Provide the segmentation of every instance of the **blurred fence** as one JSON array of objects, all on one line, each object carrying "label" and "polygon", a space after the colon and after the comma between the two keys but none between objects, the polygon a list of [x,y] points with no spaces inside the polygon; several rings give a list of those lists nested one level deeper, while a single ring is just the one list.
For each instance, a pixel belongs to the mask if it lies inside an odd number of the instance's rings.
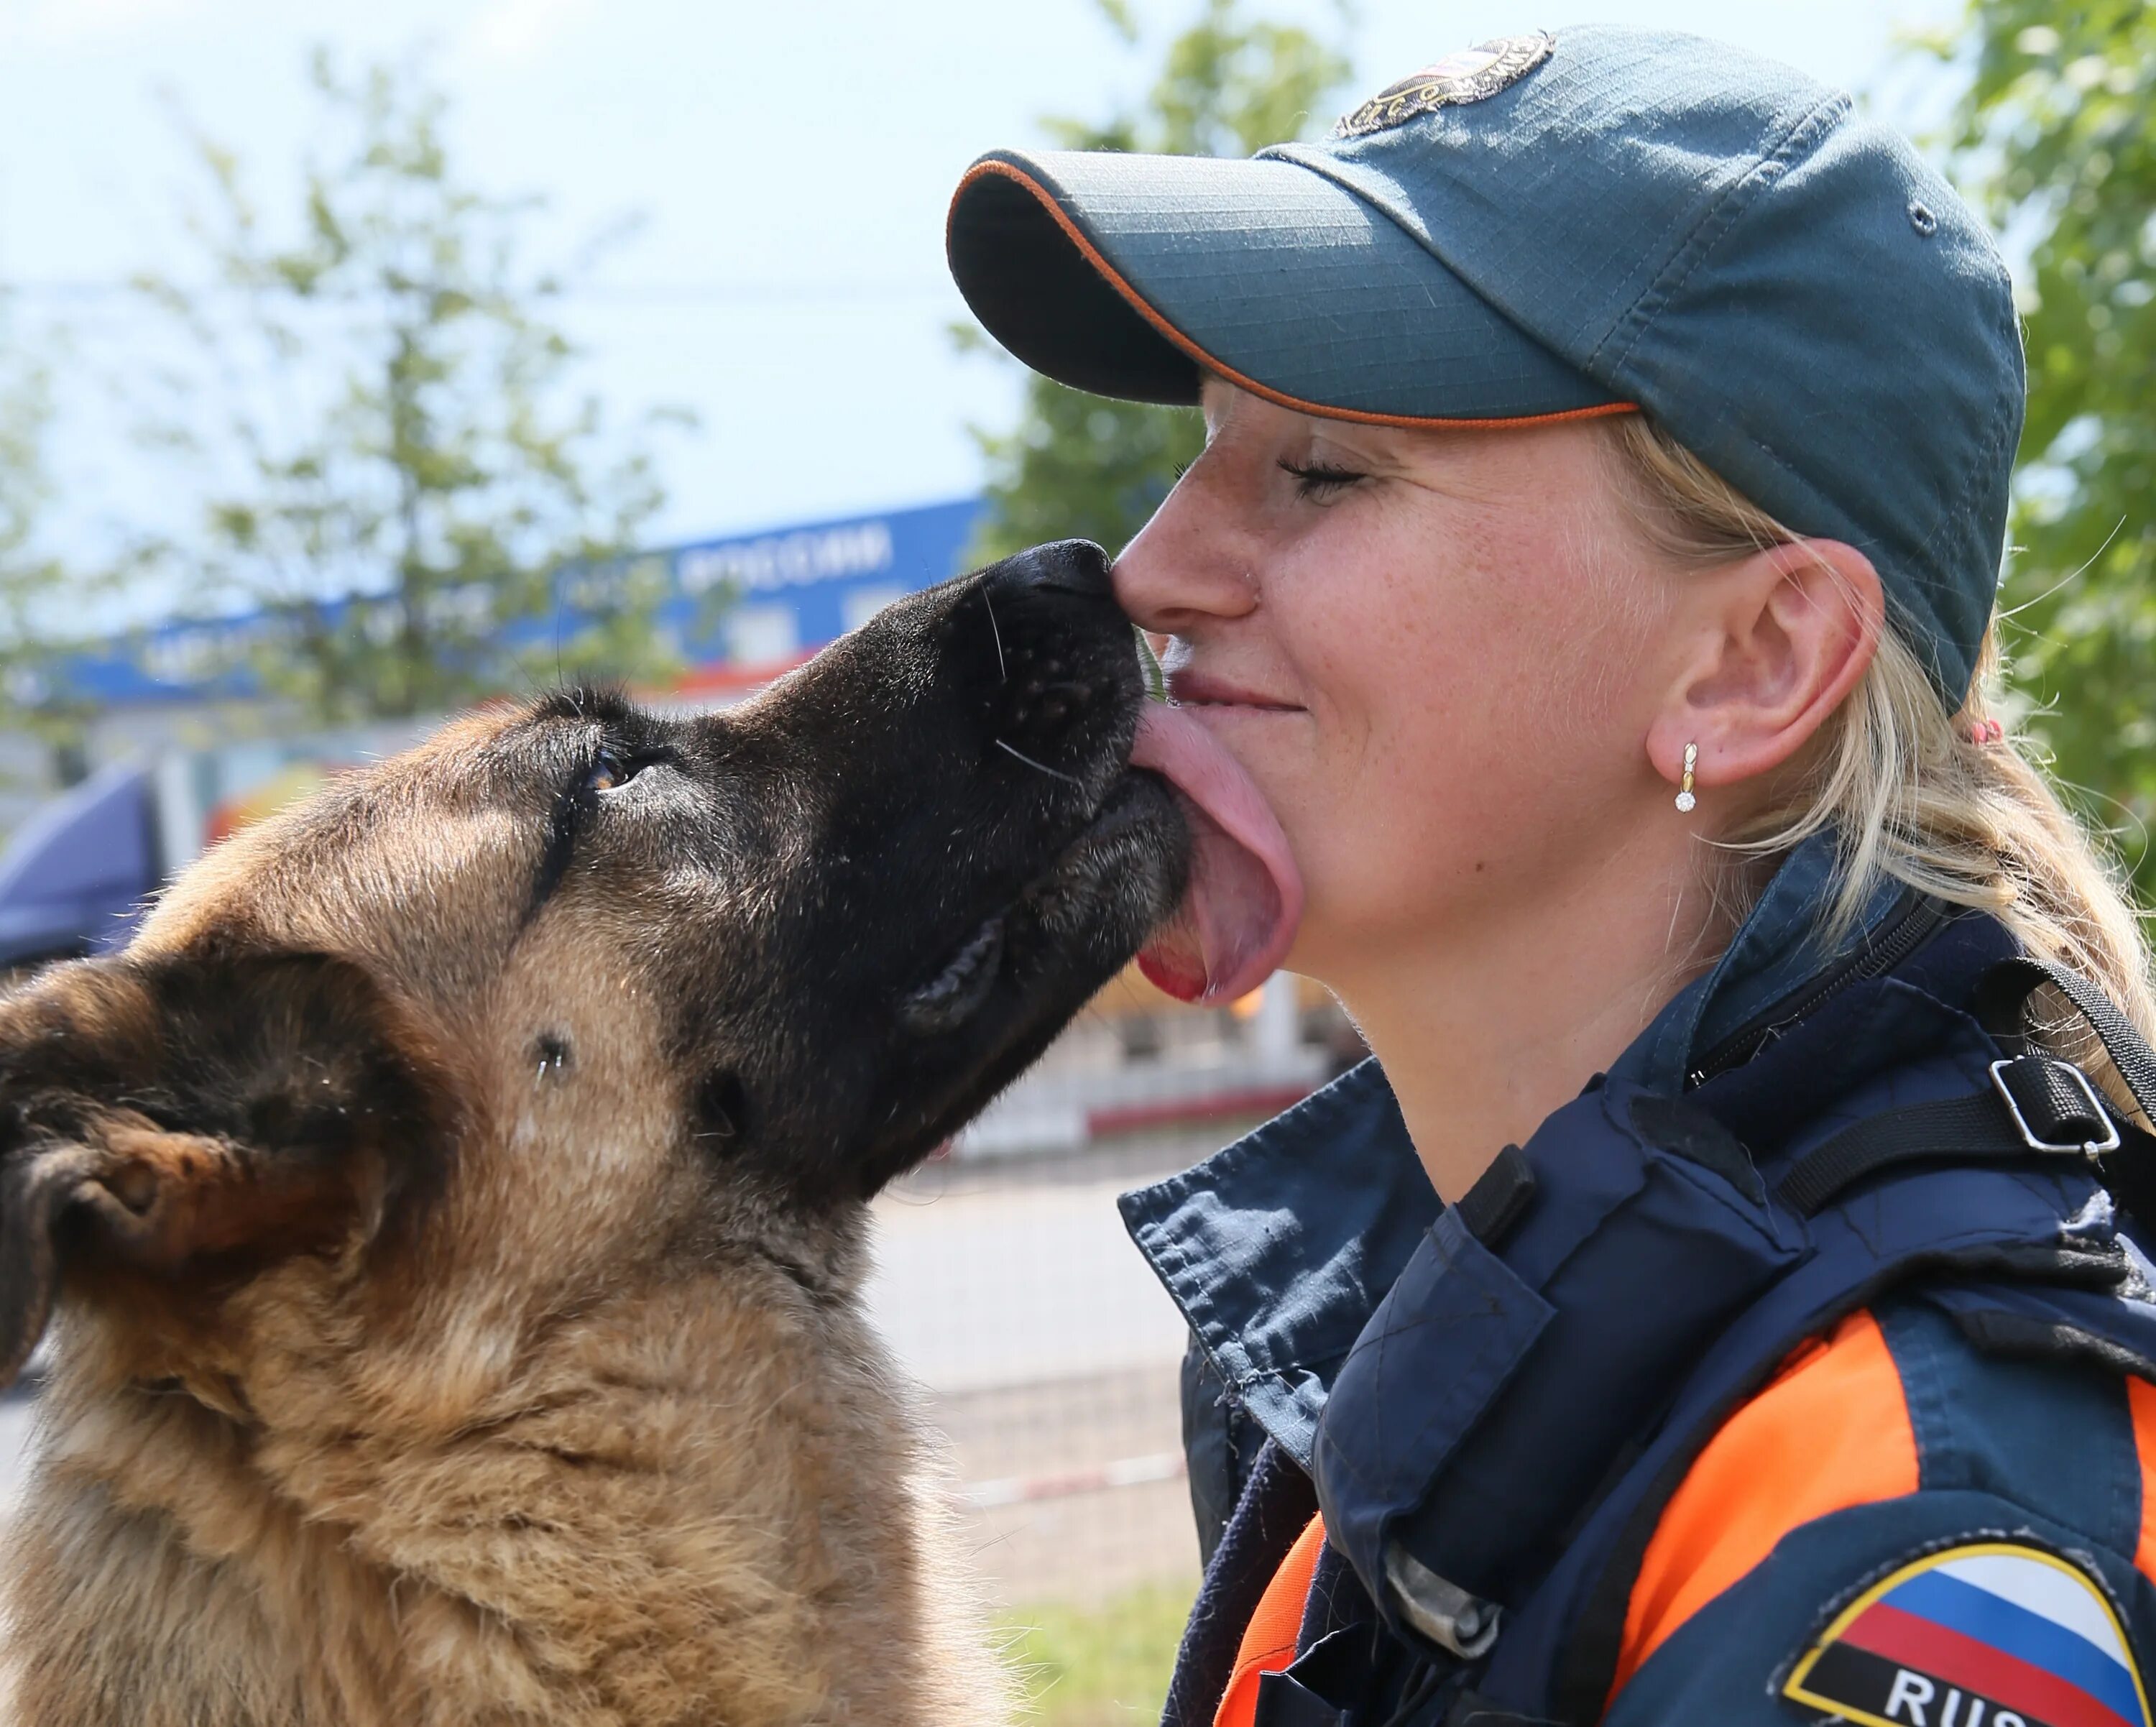
[{"label": "blurred fence", "polygon": [[1177,1384],[1183,1331],[1173,1308],[1122,1234],[1114,1194],[1167,1164],[1096,1153],[1035,1168],[944,1166],[908,1180],[880,1201],[873,1304],[879,1323],[930,1394],[931,1414],[949,1439],[966,1550],[996,1606],[1042,1601],[1090,1606],[1141,1584],[1194,1581],[1198,1557],[1182,1464]]},{"label": "blurred fence", "polygon": [[1199,1561],[1181,1452],[1178,1367],[1187,1337],[1183,1318],[1126,1235],[1115,1197],[1205,1157],[1255,1120],[1303,1096],[1358,1051],[1336,1008],[1298,980],[1284,975],[1235,1009],[1179,1009],[1133,981],[1121,981],[945,1156],[898,1184],[878,1202],[872,1306],[880,1325],[931,1395],[933,1412],[952,1442],[969,1550],[994,1599],[1005,1607],[1051,1601],[1085,1606],[1146,1586],[1194,1586]]}]

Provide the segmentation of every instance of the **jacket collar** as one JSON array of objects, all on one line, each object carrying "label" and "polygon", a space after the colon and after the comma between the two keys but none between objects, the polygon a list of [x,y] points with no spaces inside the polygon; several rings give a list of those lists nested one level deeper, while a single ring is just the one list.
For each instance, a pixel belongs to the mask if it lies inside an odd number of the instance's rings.
[{"label": "jacket collar", "polygon": [[[1132,1238],[1183,1313],[1195,1337],[1253,1418],[1305,1468],[1329,1387],[1356,1339],[1442,1208],[1421,1167],[1383,1072],[1371,1059],[1194,1168],[1123,1196],[1119,1203]],[[1828,833],[1807,840],[1787,857],[1715,968],[1675,996],[1614,1065],[1610,1076],[1666,1096],[1678,1095],[1695,1059],[1864,945],[1902,898],[1897,884],[1884,884],[1848,942],[1830,949],[1817,928],[1836,871],[1836,839]]]}]

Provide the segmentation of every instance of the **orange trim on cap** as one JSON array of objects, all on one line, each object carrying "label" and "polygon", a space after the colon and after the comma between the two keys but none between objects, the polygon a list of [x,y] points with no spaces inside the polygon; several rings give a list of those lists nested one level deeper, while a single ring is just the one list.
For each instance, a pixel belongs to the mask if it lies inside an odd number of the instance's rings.
[{"label": "orange trim on cap", "polygon": [[969,186],[983,176],[994,175],[1013,180],[1032,194],[1091,267],[1165,339],[1201,366],[1250,393],[1289,409],[1325,418],[1411,429],[1501,429],[1532,427],[1640,411],[1635,403],[1619,402],[1530,416],[1485,419],[1404,416],[1346,409],[1306,401],[1261,383],[1209,355],[1147,301],[1095,246],[1046,188],[1012,164],[993,161],[978,163],[969,170],[955,192],[947,221],[947,240],[957,204]]},{"label": "orange trim on cap", "polygon": [[2133,1560],[2144,1576],[2156,1581],[2156,1385],[2137,1377],[2128,1377],[2126,1383],[2131,1421],[2140,1473],[2142,1491],[2138,1539]]},{"label": "orange trim on cap", "polygon": [[1285,1669],[1295,1659],[1296,1642],[1317,1563],[1325,1539],[1322,1516],[1313,1516],[1286,1555],[1266,1587],[1240,1641],[1231,1677],[1214,1718],[1214,1727],[1252,1727],[1262,1674]]},{"label": "orange trim on cap", "polygon": [[[1835,1512],[1915,1493],[1918,1485],[1918,1454],[1900,1376],[1877,1323],[1867,1311],[1845,1318],[1825,1340],[1814,1340],[1789,1358],[1775,1380],[1726,1421],[1697,1460],[1661,1514],[1631,1592],[1611,1700],[1646,1660],[1696,1613],[1744,1577],[1793,1529]],[[2149,1539],[2144,1513],[2143,1550]]]}]

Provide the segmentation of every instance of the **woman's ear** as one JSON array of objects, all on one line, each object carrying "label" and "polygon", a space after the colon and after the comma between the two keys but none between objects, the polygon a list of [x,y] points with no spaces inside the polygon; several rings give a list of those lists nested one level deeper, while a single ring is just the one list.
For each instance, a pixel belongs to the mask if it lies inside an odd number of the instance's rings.
[{"label": "woman's ear", "polygon": [[1686,745],[1697,744],[1696,781],[1702,788],[1738,784],[1779,768],[1804,748],[1857,684],[1871,662],[1884,623],[1884,594],[1876,571],[1866,554],[1840,541],[1807,540],[1771,547],[1719,568],[1682,578],[1689,585],[1671,624],[1684,644],[1667,697],[1649,729],[1648,750],[1656,771],[1673,784],[1681,779]]}]

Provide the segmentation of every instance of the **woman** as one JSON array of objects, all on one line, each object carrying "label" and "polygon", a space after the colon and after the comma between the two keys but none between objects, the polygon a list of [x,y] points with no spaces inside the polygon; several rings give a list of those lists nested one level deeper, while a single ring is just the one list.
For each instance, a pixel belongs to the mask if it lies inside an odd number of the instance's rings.
[{"label": "woman", "polygon": [[[1022,359],[1081,388],[1204,406],[1207,447],[1116,568],[1126,609],[1167,645],[1168,681],[1278,815],[1306,903],[1286,962],[1335,989],[1378,1058],[1202,1167],[1125,1201],[1134,1232],[1194,1327],[1193,1484],[1232,1498],[1178,1666],[1170,1721],[1758,1723],[1840,1718],[1936,1727],[2149,1720],[2139,1652],[2156,1637],[2156,1306],[2111,1192],[2131,1195],[2156,1077],[2147,956],[2121,889],[1994,716],[1992,609],[2023,383],[2009,282],[1989,237],[1903,141],[1795,73],[1694,39],[1584,28],[1486,43],[1381,91],[1320,145],[1278,146],[1247,162],[999,152],[975,165],[952,208],[951,260],[976,313]],[[1294,881],[1252,894],[1208,927],[1292,905]],[[1288,932],[1258,928],[1240,951],[1276,951]],[[1203,989],[1187,951],[1162,975]]]}]

